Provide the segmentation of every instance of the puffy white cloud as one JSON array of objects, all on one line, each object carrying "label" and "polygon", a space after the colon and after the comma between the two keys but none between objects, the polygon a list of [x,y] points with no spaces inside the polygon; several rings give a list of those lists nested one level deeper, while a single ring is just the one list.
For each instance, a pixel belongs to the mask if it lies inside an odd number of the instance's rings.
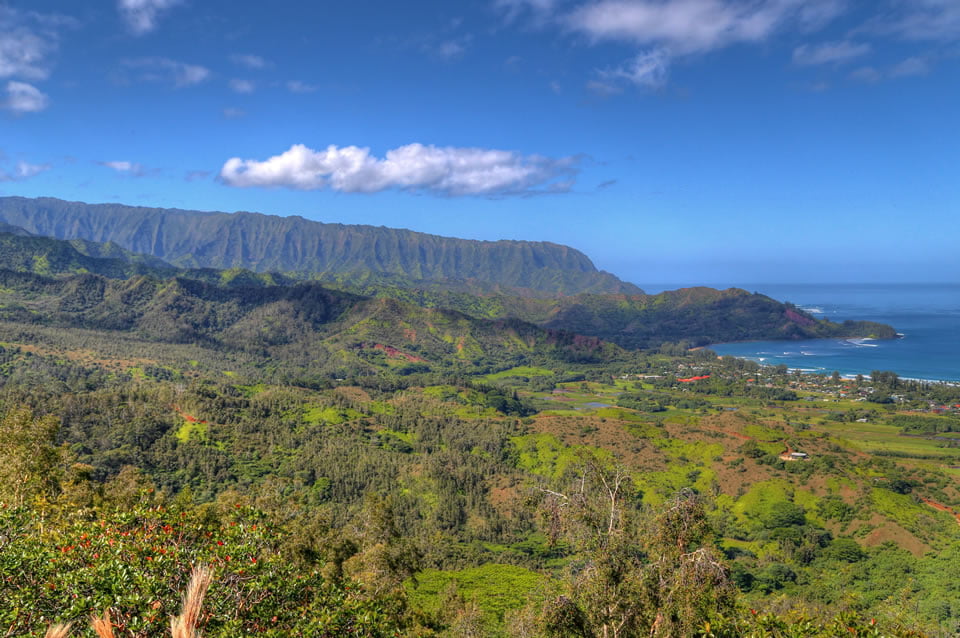
[{"label": "puffy white cloud", "polygon": [[843,63],[870,53],[873,48],[867,43],[856,43],[845,40],[834,42],[827,42],[816,45],[802,45],[796,48],[793,53],[793,60],[795,64],[806,66],[833,63]]},{"label": "puffy white cloud", "polygon": [[15,181],[20,181],[31,178],[45,171],[50,170],[51,164],[32,164],[22,161],[18,161],[12,172],[0,171],[0,182]]},{"label": "puffy white cloud", "polygon": [[430,145],[412,144],[387,151],[383,159],[373,156],[368,148],[329,146],[319,152],[298,143],[285,152],[262,161],[234,158],[227,160],[220,171],[220,179],[228,185],[240,187],[286,187],[304,190],[330,189],[349,193],[370,193],[393,189],[420,191],[449,196],[490,196],[519,195],[569,190],[577,171],[575,158],[553,159],[535,155],[524,156],[510,151],[470,148],[438,147]]},{"label": "puffy white cloud", "polygon": [[159,15],[166,10],[180,4],[182,0],[118,0],[118,10],[130,29],[134,34],[141,35],[156,29]]},{"label": "puffy white cloud", "polygon": [[189,64],[162,57],[149,57],[124,60],[123,66],[138,71],[138,79],[142,81],[171,84],[179,89],[199,84],[207,80],[211,74],[210,70],[202,66]]},{"label": "puffy white cloud", "polygon": [[36,112],[44,110],[49,104],[49,98],[37,88],[29,84],[16,81],[9,81],[6,86],[6,99],[0,105],[4,108],[16,114],[20,114]]},{"label": "puffy white cloud", "polygon": [[252,81],[241,79],[232,79],[229,83],[230,87],[235,93],[248,94],[255,92],[255,85]]},{"label": "puffy white cloud", "polygon": [[119,173],[130,175],[136,177],[143,177],[147,172],[144,166],[138,163],[127,161],[103,161],[97,163],[102,166],[110,168]]}]

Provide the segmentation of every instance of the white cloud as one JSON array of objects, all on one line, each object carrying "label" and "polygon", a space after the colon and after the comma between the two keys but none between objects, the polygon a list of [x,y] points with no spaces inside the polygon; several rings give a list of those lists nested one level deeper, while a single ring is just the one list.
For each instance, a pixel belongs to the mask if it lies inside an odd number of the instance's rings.
[{"label": "white cloud", "polygon": [[144,176],[147,172],[144,166],[138,163],[127,161],[103,161],[98,163],[102,166],[110,168],[119,173],[126,174],[136,177]]},{"label": "white cloud", "polygon": [[849,0],[819,0],[801,4],[798,10],[799,27],[804,30],[815,30],[824,26],[844,13],[848,8]]},{"label": "white cloud", "polygon": [[236,64],[254,70],[259,70],[267,68],[272,65],[266,60],[260,56],[248,54],[234,54],[230,59]]},{"label": "white cloud", "polygon": [[551,13],[559,3],[559,0],[494,0],[494,7],[504,12],[508,21],[514,20],[521,14],[529,12],[541,19]]},{"label": "white cloud", "polygon": [[833,63],[840,64],[867,54],[873,49],[870,45],[865,43],[856,43],[849,41],[838,41],[836,42],[827,42],[816,45],[802,45],[796,48],[793,53],[793,62],[799,65],[806,66]]},{"label": "white cloud", "polygon": [[846,7],[846,0],[595,0],[581,4],[558,19],[570,30],[584,34],[594,41],[626,41],[646,49],[617,69],[597,71],[602,80],[591,83],[592,90],[615,88],[615,83],[625,81],[638,86],[654,88],[665,84],[671,58],[706,53],[737,44],[765,42],[777,32],[790,28],[806,32],[818,29],[842,13]]},{"label": "white cloud", "polygon": [[18,76],[29,79],[44,79],[49,75],[48,56],[53,47],[49,41],[26,29],[0,30],[0,77]]},{"label": "white cloud", "polygon": [[6,99],[0,105],[4,108],[16,114],[20,114],[38,112],[44,110],[49,104],[49,98],[37,88],[29,84],[16,81],[9,81],[6,87]]},{"label": "white cloud", "polygon": [[654,49],[642,52],[619,68],[599,72],[602,78],[609,81],[624,81],[643,88],[658,88],[665,84],[669,68],[669,53],[662,49]]},{"label": "white cloud", "polygon": [[537,11],[550,11],[558,4],[558,0],[496,0],[494,4],[496,7],[509,10],[518,10],[529,9]]},{"label": "white cloud", "polygon": [[13,171],[11,172],[0,171],[0,182],[16,181],[20,181],[28,179],[48,170],[51,168],[51,164],[32,164],[22,161],[18,161]]},{"label": "white cloud", "polygon": [[298,80],[291,80],[286,83],[286,87],[290,92],[295,93],[302,94],[316,92],[320,88],[317,86],[308,84]]},{"label": "white cloud", "polygon": [[4,6],[0,6],[0,78],[17,77],[29,80],[41,80],[49,77],[51,64],[50,57],[56,52],[60,28],[74,25],[75,21],[69,18],[53,14],[41,14],[33,12],[24,12]]},{"label": "white cloud", "polygon": [[202,66],[187,64],[166,58],[158,57],[151,57],[147,58],[130,59],[122,61],[125,67],[139,71],[138,79],[142,81],[170,84],[178,88],[182,88],[197,85],[207,80],[211,76],[210,70]]},{"label": "white cloud", "polygon": [[894,11],[886,13],[870,22],[865,30],[877,33],[898,36],[909,40],[932,41],[952,41],[960,39],[960,3],[955,0],[896,0]]},{"label": "white cloud", "polygon": [[285,152],[262,161],[234,158],[227,160],[220,171],[220,179],[228,185],[240,187],[286,187],[304,190],[330,189],[350,193],[372,193],[392,189],[426,192],[451,196],[503,196],[565,191],[570,188],[577,171],[575,158],[552,159],[534,155],[525,156],[509,151],[474,148],[441,147],[413,144],[387,151],[383,159],[373,156],[368,148],[330,146],[318,152],[298,143]]},{"label": "white cloud", "polygon": [[39,165],[35,164],[30,164],[23,161],[19,161],[14,172],[17,179],[28,179],[48,170],[52,167],[48,164],[43,164]]},{"label": "white cloud", "polygon": [[182,0],[118,0],[117,6],[123,18],[132,32],[137,35],[148,33],[156,28],[159,15],[168,9],[180,4]]},{"label": "white cloud", "polygon": [[921,76],[926,75],[931,71],[931,66],[928,59],[920,57],[910,57],[895,65],[890,72],[891,77],[900,77]]},{"label": "white cloud", "polygon": [[664,47],[676,54],[704,52],[717,49],[737,43],[763,41],[785,25],[793,23],[802,28],[811,28],[839,14],[842,4],[834,0],[763,0],[751,2],[737,2],[730,0],[602,0],[580,6],[567,16],[566,21],[570,28],[588,35],[596,40],[621,40]]},{"label": "white cloud", "polygon": [[232,79],[229,83],[230,87],[234,92],[244,94],[252,94],[255,90],[255,85],[252,81],[240,79]]},{"label": "white cloud", "polygon": [[587,90],[601,97],[607,98],[624,93],[623,92],[623,88],[615,84],[597,80],[591,80],[586,83]]},{"label": "white cloud", "polygon": [[866,83],[874,84],[884,80],[927,75],[931,71],[932,59],[925,57],[910,57],[886,69],[880,69],[870,66],[858,68],[850,74],[851,79]]},{"label": "white cloud", "polygon": [[861,82],[869,83],[873,84],[879,82],[883,77],[882,73],[875,68],[870,66],[866,66],[857,69],[850,73],[850,77]]},{"label": "white cloud", "polygon": [[437,47],[436,52],[439,57],[446,59],[452,59],[461,56],[466,50],[466,46],[461,42],[454,40],[450,40],[442,43]]},{"label": "white cloud", "polygon": [[223,117],[227,119],[237,119],[245,116],[246,112],[238,108],[229,107],[223,109],[222,112]]},{"label": "white cloud", "polygon": [[204,180],[208,178],[212,175],[212,171],[206,170],[191,170],[186,172],[185,177],[186,181],[191,182],[195,181]]}]

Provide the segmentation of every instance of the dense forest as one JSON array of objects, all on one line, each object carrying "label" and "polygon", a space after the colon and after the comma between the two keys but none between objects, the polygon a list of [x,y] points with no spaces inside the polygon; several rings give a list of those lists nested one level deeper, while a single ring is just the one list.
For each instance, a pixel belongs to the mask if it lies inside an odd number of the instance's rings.
[{"label": "dense forest", "polygon": [[[691,316],[704,299],[725,300],[711,317],[726,330],[741,330],[764,312],[777,324],[796,309],[741,292],[682,291],[655,303],[663,327],[654,346],[632,350],[597,337],[587,320],[547,328],[508,315],[492,316],[264,273],[185,269],[140,259],[117,248],[70,245],[21,233],[4,235],[0,281],[0,622],[6,635],[43,636],[54,623],[72,623],[71,635],[95,635],[90,617],[107,618],[118,636],[165,636],[198,567],[212,579],[195,618],[199,635],[348,636],[951,636],[960,628],[960,583],[952,576],[959,554],[960,388],[905,380],[886,370],[856,379],[812,376],[730,359],[664,336],[708,330]],[[463,297],[466,306],[480,307],[490,299]]]}]

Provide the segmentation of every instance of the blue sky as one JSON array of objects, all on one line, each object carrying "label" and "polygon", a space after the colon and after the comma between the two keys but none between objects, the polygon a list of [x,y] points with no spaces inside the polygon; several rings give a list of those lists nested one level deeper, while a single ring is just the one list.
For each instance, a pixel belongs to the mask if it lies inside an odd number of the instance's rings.
[{"label": "blue sky", "polygon": [[587,253],[598,266],[636,283],[721,284],[745,282],[958,281],[960,259],[960,1],[944,0],[443,0],[321,2],[217,0],[0,0],[0,194],[210,210],[250,210],[333,222],[384,225],[476,239],[531,239],[569,244]]}]

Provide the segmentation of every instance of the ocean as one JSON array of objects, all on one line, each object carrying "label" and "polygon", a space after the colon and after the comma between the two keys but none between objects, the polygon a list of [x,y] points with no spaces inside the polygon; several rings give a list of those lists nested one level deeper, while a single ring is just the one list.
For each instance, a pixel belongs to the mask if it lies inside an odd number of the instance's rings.
[{"label": "ocean", "polygon": [[861,374],[868,375],[873,370],[890,370],[906,378],[952,381],[960,381],[960,284],[743,284],[735,286],[764,294],[781,301],[789,301],[818,317],[840,322],[847,319],[870,320],[892,325],[904,337],[894,340],[836,339],[793,341],[763,341],[711,345],[718,354],[745,358],[769,365],[785,364],[794,369],[830,374],[835,370],[846,376]]}]

